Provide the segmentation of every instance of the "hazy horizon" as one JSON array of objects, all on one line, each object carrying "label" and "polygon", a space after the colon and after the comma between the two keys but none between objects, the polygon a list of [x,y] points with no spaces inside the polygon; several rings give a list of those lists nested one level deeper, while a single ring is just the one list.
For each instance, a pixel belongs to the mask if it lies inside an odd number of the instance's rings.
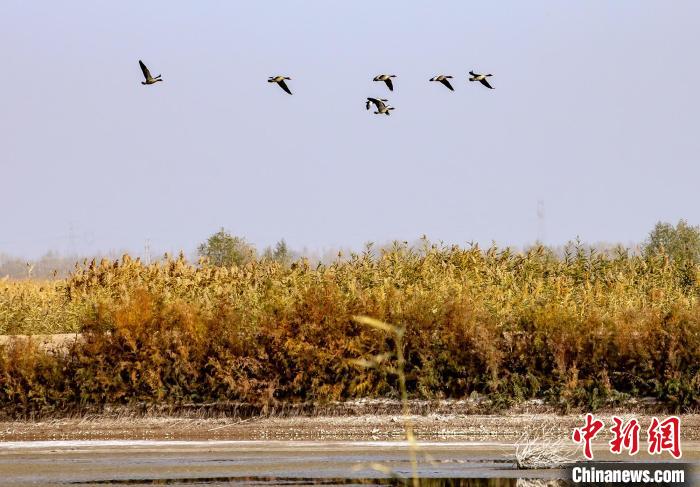
[{"label": "hazy horizon", "polygon": [[[0,77],[0,177],[0,253],[34,258],[52,249],[62,253],[92,254],[124,249],[138,254],[148,241],[154,251],[191,250],[221,227],[246,238],[260,250],[284,237],[292,249],[361,248],[364,242],[412,241],[424,234],[436,241],[524,246],[539,239],[557,246],[579,236],[585,242],[637,243],[644,240],[657,221],[700,223],[700,209],[691,196],[700,173],[697,162],[700,67],[696,61],[700,4],[687,0],[670,3],[639,1],[561,3],[554,0],[500,3],[391,1],[339,4],[317,0],[277,2],[121,2],[117,4],[80,0],[64,4],[10,0],[0,5],[0,53],[5,65]],[[374,115],[363,107],[366,96],[382,96],[397,108],[390,117]],[[467,81],[469,69],[493,73],[493,91]],[[152,86],[141,86],[140,58],[165,81]],[[288,74],[293,96],[266,82],[268,75]],[[378,73],[397,74],[393,94],[371,78]],[[427,79],[441,73],[453,75],[454,94]],[[538,218],[538,201],[544,202],[544,218]]]}]

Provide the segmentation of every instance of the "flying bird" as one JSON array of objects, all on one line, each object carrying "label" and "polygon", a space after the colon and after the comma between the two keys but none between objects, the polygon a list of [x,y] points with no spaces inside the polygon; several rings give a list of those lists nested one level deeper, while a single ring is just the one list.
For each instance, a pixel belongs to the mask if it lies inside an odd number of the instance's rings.
[{"label": "flying bird", "polygon": [[386,99],[380,99],[368,97],[366,103],[366,109],[369,110],[372,103],[376,106],[377,111],[373,112],[376,114],[381,114],[390,115],[390,111],[395,109],[387,104],[388,100]]},{"label": "flying bird", "polygon": [[447,75],[439,75],[430,79],[429,81],[439,82],[441,83],[452,91],[454,91],[454,89],[448,80],[453,78],[453,76]]},{"label": "flying bird", "polygon": [[279,76],[275,76],[273,77],[269,77],[268,82],[271,83],[276,83],[286,92],[291,95],[292,93],[285,82],[285,80],[291,80],[291,78],[289,77]]},{"label": "flying bird", "polygon": [[366,105],[366,109],[369,110],[371,105],[373,103],[378,106],[377,104],[381,102],[388,102],[388,100],[386,99],[377,99],[369,97],[367,99]]},{"label": "flying bird", "polygon": [[145,81],[140,84],[145,85],[150,85],[163,80],[161,78],[161,74],[154,77],[151,74],[149,70],[143,62],[139,59],[139,64],[144,75]]},{"label": "flying bird", "polygon": [[395,75],[391,75],[381,74],[381,75],[374,76],[373,81],[378,82],[376,81],[381,81],[385,82],[390,91],[393,91],[393,84],[391,78],[395,78],[396,76]]},{"label": "flying bird", "polygon": [[493,76],[492,74],[480,74],[473,72],[475,71],[471,71],[468,73],[472,76],[469,78],[469,82],[478,81],[483,85],[490,89],[494,89],[489,83],[487,79],[485,78]]}]

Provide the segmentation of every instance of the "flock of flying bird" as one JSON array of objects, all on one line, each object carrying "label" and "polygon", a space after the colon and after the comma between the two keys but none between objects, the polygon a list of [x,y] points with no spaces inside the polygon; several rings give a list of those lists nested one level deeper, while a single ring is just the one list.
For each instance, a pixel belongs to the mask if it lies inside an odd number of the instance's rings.
[{"label": "flock of flying bird", "polygon": [[[387,103],[389,99],[368,97],[366,103],[366,108],[368,111],[373,103],[376,108],[375,114],[383,114],[390,115],[390,111],[395,109]],[[162,81],[162,75],[152,76],[149,70],[143,62],[139,59],[139,64],[143,73],[145,80],[142,85],[150,85]],[[275,83],[287,93],[291,95],[292,93],[286,82],[292,78],[279,75],[267,78],[269,83]],[[491,74],[481,74],[470,71],[469,82],[477,81],[489,89],[494,89],[486,79],[494,75]],[[430,82],[439,82],[452,91],[455,91],[449,80],[454,77],[450,75],[439,75],[429,79]],[[393,83],[392,78],[397,77],[394,75],[381,74],[374,77],[373,81],[377,82],[379,81],[384,82],[390,91],[393,91]]]}]

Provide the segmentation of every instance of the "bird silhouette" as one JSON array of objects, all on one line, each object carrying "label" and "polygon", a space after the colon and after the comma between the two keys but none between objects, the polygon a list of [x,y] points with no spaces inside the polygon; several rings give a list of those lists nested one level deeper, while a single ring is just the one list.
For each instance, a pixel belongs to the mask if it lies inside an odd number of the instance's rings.
[{"label": "bird silhouette", "polygon": [[149,85],[154,84],[158,82],[163,81],[160,74],[154,77],[151,74],[149,70],[143,62],[140,60],[138,61],[145,79],[146,80],[140,84],[145,85]]},{"label": "bird silhouette", "polygon": [[469,82],[478,81],[483,85],[490,89],[494,89],[489,83],[486,77],[490,77],[494,75],[490,74],[483,74],[475,73],[473,70],[468,73],[472,76],[469,78]]},{"label": "bird silhouette", "polygon": [[382,81],[386,84],[390,91],[393,91],[393,83],[391,79],[396,77],[395,75],[391,75],[381,74],[381,75],[374,76],[373,81],[377,82],[378,81]]},{"label": "bird silhouette", "polygon": [[286,92],[291,95],[292,95],[292,93],[285,82],[285,80],[291,80],[291,78],[277,75],[279,76],[269,77],[268,82],[271,83],[276,83]]},{"label": "bird silhouette", "polygon": [[366,109],[369,110],[372,103],[376,106],[377,111],[373,112],[376,114],[381,114],[390,115],[390,111],[395,109],[387,104],[388,100],[386,99],[380,99],[368,97],[366,103]]},{"label": "bird silhouette", "polygon": [[449,81],[449,79],[453,79],[453,76],[447,75],[439,75],[430,79],[430,81],[439,82],[441,83],[452,91],[454,91],[454,89]]}]

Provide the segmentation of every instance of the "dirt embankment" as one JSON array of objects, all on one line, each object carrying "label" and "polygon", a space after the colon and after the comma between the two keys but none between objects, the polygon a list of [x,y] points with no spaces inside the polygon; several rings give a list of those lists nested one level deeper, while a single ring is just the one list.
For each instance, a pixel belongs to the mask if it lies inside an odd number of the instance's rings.
[{"label": "dirt embankment", "polygon": [[[145,439],[292,440],[399,440],[405,436],[403,417],[394,414],[368,415],[356,416],[317,416],[237,418],[136,417],[132,416],[90,417],[44,421],[26,421],[0,422],[0,441],[40,440]],[[582,417],[578,415],[532,414],[486,415],[432,414],[410,416],[419,440],[439,440],[514,443],[525,433],[569,436],[573,429],[582,425]],[[684,442],[700,443],[700,415],[682,415],[682,437]],[[650,416],[624,414],[627,418],[636,417],[642,426],[641,437],[652,420]],[[609,426],[612,422],[609,413],[597,416]]]}]

